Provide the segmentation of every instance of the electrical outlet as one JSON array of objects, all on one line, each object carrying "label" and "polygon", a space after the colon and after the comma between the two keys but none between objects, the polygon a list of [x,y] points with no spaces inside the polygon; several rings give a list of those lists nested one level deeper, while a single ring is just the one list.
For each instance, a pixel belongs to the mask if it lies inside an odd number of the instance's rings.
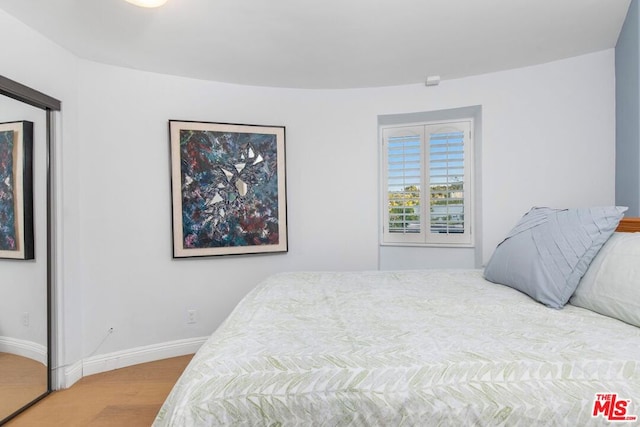
[{"label": "electrical outlet", "polygon": [[197,310],[193,309],[189,309],[188,311],[187,309],[187,323],[190,324],[195,324],[197,321]]},{"label": "electrical outlet", "polygon": [[28,327],[30,323],[29,312],[23,312],[22,317],[22,322],[24,326]]}]

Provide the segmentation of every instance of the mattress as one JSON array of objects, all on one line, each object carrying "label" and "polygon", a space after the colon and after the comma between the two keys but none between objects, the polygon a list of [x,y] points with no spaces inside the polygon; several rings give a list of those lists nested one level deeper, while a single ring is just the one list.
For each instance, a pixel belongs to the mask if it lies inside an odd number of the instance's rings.
[{"label": "mattress", "polygon": [[[154,426],[261,425],[376,425],[487,425],[550,425],[609,425],[603,395],[626,402],[627,416],[640,414],[640,328],[570,305],[561,310],[551,309],[510,288],[485,281],[480,270],[394,272],[302,272],[278,274],[267,279],[248,294],[196,354],[157,415]],[[594,417],[596,399],[600,405]]]}]

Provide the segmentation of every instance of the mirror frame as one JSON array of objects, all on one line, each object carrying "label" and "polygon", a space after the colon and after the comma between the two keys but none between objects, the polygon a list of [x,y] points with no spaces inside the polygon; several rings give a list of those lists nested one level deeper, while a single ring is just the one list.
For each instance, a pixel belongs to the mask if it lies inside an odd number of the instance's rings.
[{"label": "mirror frame", "polygon": [[53,305],[55,245],[53,241],[54,237],[53,223],[54,204],[53,193],[54,195],[53,168],[52,164],[54,132],[53,126],[54,112],[61,110],[61,102],[58,100],[12,80],[0,75],[0,94],[41,109],[46,111],[46,208],[47,224],[46,228],[47,248],[47,271],[46,275],[47,299],[47,388],[45,392],[11,414],[0,420],[1,425],[13,418],[52,392],[53,330]]}]

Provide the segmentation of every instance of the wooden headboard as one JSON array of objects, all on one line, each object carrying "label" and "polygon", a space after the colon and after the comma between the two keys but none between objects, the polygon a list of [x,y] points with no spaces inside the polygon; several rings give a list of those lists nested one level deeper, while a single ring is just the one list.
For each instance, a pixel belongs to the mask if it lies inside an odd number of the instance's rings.
[{"label": "wooden headboard", "polygon": [[623,218],[620,222],[618,227],[615,231],[622,232],[640,232],[640,218]]}]

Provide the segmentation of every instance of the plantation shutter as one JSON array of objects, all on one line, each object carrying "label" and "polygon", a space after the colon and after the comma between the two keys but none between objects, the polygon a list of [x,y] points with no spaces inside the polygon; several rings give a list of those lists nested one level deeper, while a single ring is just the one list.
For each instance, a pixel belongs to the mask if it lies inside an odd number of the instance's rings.
[{"label": "plantation shutter", "polygon": [[416,126],[393,127],[383,128],[383,197],[384,201],[383,224],[383,243],[430,244],[471,244],[471,179],[472,146],[471,141],[471,120],[427,124]]},{"label": "plantation shutter", "polygon": [[429,231],[432,235],[432,241],[440,241],[444,234],[448,240],[460,241],[462,236],[468,235],[466,216],[467,194],[465,183],[468,179],[465,165],[468,161],[466,157],[465,142],[469,140],[470,130],[468,122],[458,122],[454,123],[428,125],[426,133],[428,137],[429,155],[428,173],[429,201],[430,210],[429,215]]},{"label": "plantation shutter", "polygon": [[424,126],[396,129],[386,129],[383,136],[386,156],[386,180],[385,184],[387,196],[385,230],[389,240],[400,242],[420,242],[423,238],[424,230],[423,205],[424,197],[422,193],[423,186],[424,144]]}]

